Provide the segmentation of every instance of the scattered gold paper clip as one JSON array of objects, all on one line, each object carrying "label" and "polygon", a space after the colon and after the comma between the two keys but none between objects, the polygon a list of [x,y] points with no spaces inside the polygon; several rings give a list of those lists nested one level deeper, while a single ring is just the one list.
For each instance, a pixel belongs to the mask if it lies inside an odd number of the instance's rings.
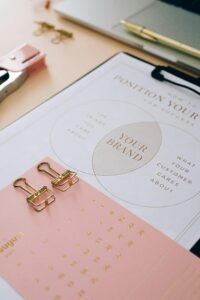
[{"label": "scattered gold paper clip", "polygon": [[34,22],[39,25],[39,29],[38,29],[33,32],[35,34],[33,35],[39,36],[43,34],[43,33],[50,32],[54,32],[56,33],[55,37],[52,38],[51,41],[54,44],[58,44],[60,43],[67,38],[71,38],[73,37],[73,33],[68,31],[64,29],[58,29],[53,25],[47,22],[37,21]]},{"label": "scattered gold paper clip", "polygon": [[53,31],[55,30],[55,26],[49,23],[45,22],[35,21],[35,23],[39,25],[39,29],[38,29],[34,31],[34,35],[39,36],[46,32]]},{"label": "scattered gold paper clip", "polygon": [[73,37],[73,33],[63,29],[55,29],[55,31],[57,34],[53,39],[52,37],[51,42],[54,44],[58,44],[67,38],[71,38]]},{"label": "scattered gold paper clip", "polygon": [[43,188],[37,189],[33,188],[32,186],[28,184],[25,178],[18,178],[18,179],[14,181],[13,185],[16,189],[17,188],[21,189],[28,195],[26,199],[29,205],[35,210],[39,212],[40,211],[47,207],[50,204],[55,201],[55,198],[54,193],[45,186],[41,187]]},{"label": "scattered gold paper clip", "polygon": [[48,162],[42,162],[37,166],[37,170],[46,174],[52,178],[54,179],[51,182],[52,186],[57,189],[63,192],[67,190],[79,180],[77,176],[76,177],[77,173],[74,172],[69,170],[66,170],[62,173],[61,174],[52,168]]}]

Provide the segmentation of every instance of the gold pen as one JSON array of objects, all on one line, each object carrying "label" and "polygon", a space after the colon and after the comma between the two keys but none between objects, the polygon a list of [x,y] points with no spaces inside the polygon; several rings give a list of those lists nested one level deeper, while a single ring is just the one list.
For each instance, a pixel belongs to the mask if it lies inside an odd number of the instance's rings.
[{"label": "gold pen", "polygon": [[126,30],[140,37],[150,41],[153,42],[162,44],[188,54],[197,58],[200,58],[200,50],[197,49],[190,46],[177,41],[157,33],[150,30],[145,27],[135,24],[129,21],[123,20],[121,20],[120,23]]}]

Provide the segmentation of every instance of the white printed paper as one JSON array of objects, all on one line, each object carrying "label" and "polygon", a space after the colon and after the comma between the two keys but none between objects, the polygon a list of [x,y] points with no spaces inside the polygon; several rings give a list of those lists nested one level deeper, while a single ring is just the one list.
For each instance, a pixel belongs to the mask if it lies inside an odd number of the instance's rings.
[{"label": "white printed paper", "polygon": [[[77,171],[80,177],[84,179],[122,205],[188,249],[199,239],[200,229],[200,186],[199,182],[200,172],[200,100],[197,95],[183,88],[174,86],[169,83],[160,82],[150,77],[150,73],[153,67],[124,54],[119,54],[109,61],[73,85],[51,99],[0,133],[0,163],[1,167],[0,182],[1,187],[6,185],[43,157],[49,156],[57,160],[67,167]],[[173,80],[184,82],[169,74],[167,76]]]}]

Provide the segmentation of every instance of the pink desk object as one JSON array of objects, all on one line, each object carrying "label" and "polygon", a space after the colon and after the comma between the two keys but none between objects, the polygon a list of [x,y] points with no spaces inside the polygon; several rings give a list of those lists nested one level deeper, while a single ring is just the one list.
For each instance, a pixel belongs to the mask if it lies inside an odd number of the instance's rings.
[{"label": "pink desk object", "polygon": [[1,58],[0,59],[0,102],[4,100],[7,96],[13,92],[23,84],[29,74],[30,75],[34,71],[39,69],[45,66],[45,55],[37,49],[30,45],[24,44]]},{"label": "pink desk object", "polygon": [[[56,201],[39,213],[34,211],[28,204],[22,191],[14,189],[12,183],[0,192],[1,209],[0,214],[0,276],[21,294],[25,299],[34,300],[147,300],[200,300],[200,260],[195,256],[161,233],[82,180],[80,180],[66,192],[55,191]],[[35,166],[22,175],[33,185],[39,187],[46,185],[51,188],[50,181],[47,177],[39,173]],[[47,157],[46,160],[57,170],[63,172],[64,168]]]},{"label": "pink desk object", "polygon": [[36,48],[28,44],[24,44],[15,49],[7,54],[1,58],[0,59],[0,68],[2,68],[8,71],[18,72],[20,71],[24,71],[26,70],[28,74],[30,74],[34,71],[39,69],[44,66],[45,66],[45,55],[42,53]]}]

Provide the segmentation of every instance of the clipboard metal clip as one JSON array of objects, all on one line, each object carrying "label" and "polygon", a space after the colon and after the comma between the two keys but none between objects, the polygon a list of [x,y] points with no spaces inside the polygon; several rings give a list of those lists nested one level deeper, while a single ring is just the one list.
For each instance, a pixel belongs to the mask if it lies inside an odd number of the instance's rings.
[{"label": "clipboard metal clip", "polygon": [[39,69],[45,65],[45,55],[38,50],[34,47],[28,44],[24,44],[11,52],[0,58],[0,102],[7,96],[11,93],[15,91],[19,87],[20,87],[27,77],[34,71]]},{"label": "clipboard metal clip", "polygon": [[56,189],[60,190],[60,191],[64,192],[70,188],[73,185],[79,181],[79,178],[75,175],[77,175],[77,173],[70,170],[66,170],[62,173],[61,174],[52,168],[48,162],[41,162],[37,167],[37,169],[38,171],[46,174],[52,178],[54,179],[51,182],[52,186]]},{"label": "clipboard metal clip", "polygon": [[199,90],[193,88],[190,86],[183,84],[181,84],[175,81],[169,80],[171,79],[166,78],[162,72],[167,72],[171,74],[197,86],[200,87],[200,77],[193,77],[180,71],[168,66],[168,67],[158,65],[152,70],[151,75],[154,79],[161,81],[165,81],[171,84],[187,89],[197,94],[198,95],[200,95],[200,91],[197,91]]},{"label": "clipboard metal clip", "polygon": [[17,188],[21,189],[28,195],[26,199],[28,203],[32,208],[38,212],[39,212],[55,201],[55,197],[53,192],[45,186],[41,187],[43,188],[37,189],[33,188],[30,184],[28,184],[25,178],[18,178],[13,184],[14,187]]}]

